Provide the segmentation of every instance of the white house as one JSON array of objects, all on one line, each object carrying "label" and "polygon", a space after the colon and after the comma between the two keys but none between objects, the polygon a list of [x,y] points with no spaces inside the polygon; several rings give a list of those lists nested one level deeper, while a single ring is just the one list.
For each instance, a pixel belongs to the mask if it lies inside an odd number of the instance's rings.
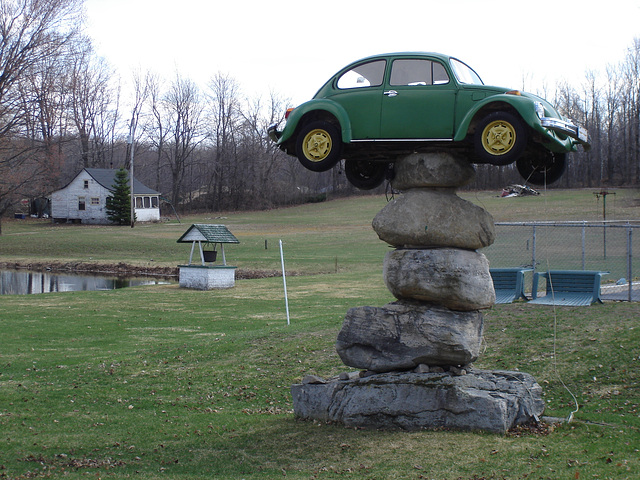
[{"label": "white house", "polygon": [[[92,224],[109,224],[106,211],[106,199],[113,194],[114,189],[116,169],[84,168],[66,187],[51,193],[51,217],[55,222],[65,221]],[[160,219],[159,198],[160,193],[144,185],[134,178],[134,185],[133,192],[135,199],[135,209],[136,221],[144,222],[149,221],[156,221]]]}]

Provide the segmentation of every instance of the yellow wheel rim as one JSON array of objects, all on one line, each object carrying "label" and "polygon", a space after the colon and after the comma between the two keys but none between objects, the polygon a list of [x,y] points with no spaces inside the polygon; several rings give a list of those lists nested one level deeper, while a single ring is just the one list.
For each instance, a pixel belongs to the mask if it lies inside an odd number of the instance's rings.
[{"label": "yellow wheel rim", "polygon": [[302,144],[303,152],[306,158],[314,162],[318,162],[327,158],[332,149],[332,142],[331,137],[324,129],[314,129],[305,136]]},{"label": "yellow wheel rim", "polygon": [[515,144],[516,140],[516,131],[512,124],[503,120],[497,120],[488,124],[483,131],[482,136],[482,145],[485,151],[493,155],[503,155],[509,152]]}]

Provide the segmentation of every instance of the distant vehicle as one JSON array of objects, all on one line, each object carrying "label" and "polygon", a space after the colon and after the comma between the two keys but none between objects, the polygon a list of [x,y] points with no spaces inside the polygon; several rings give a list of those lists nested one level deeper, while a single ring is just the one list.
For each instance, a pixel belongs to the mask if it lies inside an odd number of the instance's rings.
[{"label": "distant vehicle", "polygon": [[530,187],[524,185],[516,184],[512,184],[504,187],[500,196],[503,197],[512,197],[532,195],[539,195],[540,193],[536,190]]},{"label": "distant vehicle", "polygon": [[371,189],[381,184],[390,174],[390,167],[397,156],[434,147],[456,149],[467,155],[472,163],[507,165],[515,162],[520,175],[528,182],[538,185],[549,184],[560,178],[565,169],[565,156],[579,145],[590,148],[587,131],[559,114],[549,102],[533,94],[485,85],[474,70],[456,58],[436,53],[407,52],[371,56],[354,62],[338,72],[325,83],[311,100],[287,111],[285,127],[279,131],[278,123],[268,126],[269,137],[285,152],[296,157],[307,169],[318,172],[329,170],[341,159],[345,159],[345,174],[350,182],[360,189]]}]

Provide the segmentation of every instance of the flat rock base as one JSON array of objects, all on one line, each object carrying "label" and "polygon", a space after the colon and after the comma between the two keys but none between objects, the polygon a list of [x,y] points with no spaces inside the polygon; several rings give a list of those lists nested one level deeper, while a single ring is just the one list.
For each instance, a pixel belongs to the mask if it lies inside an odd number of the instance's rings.
[{"label": "flat rock base", "polygon": [[294,384],[291,388],[295,416],[302,419],[335,422],[351,427],[413,430],[441,428],[461,430],[479,430],[504,434],[514,426],[538,419],[544,410],[544,402],[541,397],[542,389],[532,376],[526,373],[509,371],[486,371],[474,369],[465,375],[455,376],[448,373],[381,373],[362,378],[351,378],[347,380],[334,379],[324,382],[316,379],[313,383]]}]

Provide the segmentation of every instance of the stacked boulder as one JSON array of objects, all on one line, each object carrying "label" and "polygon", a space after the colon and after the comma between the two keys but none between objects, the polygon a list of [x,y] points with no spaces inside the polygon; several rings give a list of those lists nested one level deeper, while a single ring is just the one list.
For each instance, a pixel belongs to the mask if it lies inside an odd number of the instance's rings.
[{"label": "stacked boulder", "polygon": [[456,196],[456,189],[470,181],[476,171],[463,159],[442,153],[409,156],[397,163],[394,187],[404,193],[386,205],[373,219],[373,227],[380,239],[395,247],[384,259],[383,274],[385,284],[398,301],[383,307],[356,307],[349,310],[337,341],[337,351],[345,365],[379,372],[405,370],[421,365],[438,366],[464,366],[476,360],[480,351],[483,329],[483,310],[495,304],[495,294],[486,256],[475,251],[494,242],[494,224],[489,212]]},{"label": "stacked boulder", "polygon": [[458,197],[455,190],[474,179],[475,170],[465,159],[446,153],[411,154],[395,163],[394,187],[403,194],[388,203],[374,218],[373,227],[380,239],[395,247],[384,258],[383,275],[386,286],[397,300],[382,307],[354,307],[348,311],[337,339],[336,349],[344,364],[361,370],[359,375],[345,374],[327,382],[312,376],[292,388],[295,413],[297,417],[339,422],[351,426],[417,428],[445,427],[503,432],[515,425],[537,418],[544,409],[540,387],[530,375],[517,372],[491,372],[476,370],[469,365],[479,357],[483,335],[483,311],[495,304],[495,294],[486,257],[476,250],[493,244],[494,224],[491,215],[483,209]]}]

